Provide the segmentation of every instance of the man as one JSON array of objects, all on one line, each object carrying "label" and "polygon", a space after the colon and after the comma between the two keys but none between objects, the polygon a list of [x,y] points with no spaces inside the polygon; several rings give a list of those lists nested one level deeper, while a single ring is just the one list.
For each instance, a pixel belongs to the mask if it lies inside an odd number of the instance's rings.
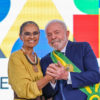
[{"label": "man", "polygon": [[[93,96],[89,96],[86,94],[92,94],[92,91],[90,87],[94,86],[93,85],[93,84],[98,83],[100,79],[99,70],[99,69],[96,58],[90,46],[87,42],[74,42],[68,41],[69,32],[67,30],[66,26],[62,21],[58,20],[54,20],[50,22],[49,22],[45,30],[49,45],[54,48],[54,51],[50,53],[43,58],[42,58],[40,63],[42,68],[43,74],[48,74],[54,77],[54,80],[46,86],[43,90],[43,92],[46,98],[53,97],[54,100],[84,100],[97,98],[95,99],[98,100],[100,99],[99,94],[95,97],[95,95]],[[91,86],[86,88],[85,87],[85,86]],[[99,91],[98,88],[97,91]],[[99,86],[98,84],[97,86]],[[61,53],[62,52],[64,53]]]}]

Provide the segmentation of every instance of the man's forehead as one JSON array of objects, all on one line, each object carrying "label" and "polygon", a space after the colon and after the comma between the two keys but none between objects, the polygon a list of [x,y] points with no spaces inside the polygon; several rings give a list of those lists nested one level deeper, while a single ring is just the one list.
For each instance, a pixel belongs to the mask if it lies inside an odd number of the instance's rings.
[{"label": "man's forehead", "polygon": [[52,29],[56,29],[63,28],[63,26],[59,23],[55,22],[57,23],[52,23],[49,25],[48,25],[47,29],[52,28]]},{"label": "man's forehead", "polygon": [[48,25],[49,26],[58,25],[62,26],[62,24],[58,22],[53,22]]}]

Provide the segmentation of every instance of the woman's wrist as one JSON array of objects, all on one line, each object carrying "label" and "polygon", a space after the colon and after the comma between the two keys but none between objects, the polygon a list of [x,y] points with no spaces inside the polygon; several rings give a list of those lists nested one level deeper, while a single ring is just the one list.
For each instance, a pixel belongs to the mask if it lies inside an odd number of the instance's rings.
[{"label": "woman's wrist", "polygon": [[49,82],[54,79],[53,78],[53,77],[49,75],[45,75],[45,79]]}]

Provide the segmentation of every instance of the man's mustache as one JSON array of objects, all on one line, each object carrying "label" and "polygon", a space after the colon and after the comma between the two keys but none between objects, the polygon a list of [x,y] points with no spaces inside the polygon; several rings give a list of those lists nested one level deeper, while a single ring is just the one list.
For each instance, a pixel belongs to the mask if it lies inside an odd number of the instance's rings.
[{"label": "man's mustache", "polygon": [[52,44],[56,42],[61,42],[61,40],[52,40],[51,43]]}]

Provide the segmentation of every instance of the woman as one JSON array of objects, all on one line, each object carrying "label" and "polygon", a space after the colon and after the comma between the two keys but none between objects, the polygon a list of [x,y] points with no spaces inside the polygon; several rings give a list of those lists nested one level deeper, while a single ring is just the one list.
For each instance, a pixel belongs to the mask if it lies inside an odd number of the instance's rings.
[{"label": "woman", "polygon": [[30,21],[26,21],[28,22],[23,23],[21,27],[20,28],[20,38],[23,42],[23,44],[22,49],[15,52],[11,54],[8,65],[8,75],[9,83],[14,91],[14,100],[43,100],[42,96],[41,98],[42,92],[42,88],[52,80],[52,77],[48,75],[46,75],[43,77],[40,66],[39,62],[40,63],[39,59],[33,49],[38,43],[40,34],[38,25],[34,22]]}]

